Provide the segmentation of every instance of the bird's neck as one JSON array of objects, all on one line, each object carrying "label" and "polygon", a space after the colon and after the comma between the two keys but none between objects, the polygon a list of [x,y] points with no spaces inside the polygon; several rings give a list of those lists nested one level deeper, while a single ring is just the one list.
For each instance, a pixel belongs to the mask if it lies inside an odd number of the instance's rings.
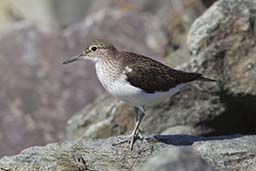
[{"label": "bird's neck", "polygon": [[118,68],[119,64],[119,61],[116,56],[118,55],[119,51],[116,49],[110,49],[112,50],[105,51],[105,53],[100,56],[96,62],[96,71],[97,69],[104,70],[110,72],[113,70],[117,70],[115,69]]},{"label": "bird's neck", "polygon": [[117,70],[119,67],[119,62],[114,60],[115,59],[109,58],[102,58],[98,61],[97,61],[95,66],[96,68],[96,70],[101,70],[103,72],[113,72],[117,71]]},{"label": "bird's neck", "polygon": [[95,67],[97,75],[100,81],[102,82],[102,79],[110,78],[110,76],[113,80],[118,79],[118,78],[120,74],[120,70],[121,70],[119,61],[117,59],[116,61],[114,57],[107,56],[107,57],[102,58],[98,61],[96,63]]},{"label": "bird's neck", "polygon": [[96,70],[96,73],[99,80],[103,86],[107,91],[111,92],[111,88],[114,82],[119,79],[120,75],[120,71],[118,65],[113,61],[107,60],[97,62],[95,66]]}]

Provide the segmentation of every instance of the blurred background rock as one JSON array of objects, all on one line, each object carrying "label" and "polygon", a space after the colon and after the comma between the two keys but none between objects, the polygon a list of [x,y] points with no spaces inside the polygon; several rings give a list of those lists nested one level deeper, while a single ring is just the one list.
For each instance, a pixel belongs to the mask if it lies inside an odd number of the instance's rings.
[{"label": "blurred background rock", "polygon": [[[111,40],[115,45],[121,49],[135,52],[155,58],[168,61],[170,53],[185,47],[187,34],[193,21],[205,11],[214,1],[203,0],[80,0],[0,0],[0,87],[0,156],[14,154],[27,147],[35,145],[42,145],[52,142],[65,140],[65,123],[71,116],[104,92],[95,75],[93,63],[78,63],[64,67],[61,63],[65,58],[79,53],[83,45],[96,38],[103,38]],[[175,66],[187,60],[188,56],[182,54],[180,58],[176,58],[168,64]]]},{"label": "blurred background rock", "polygon": [[0,20],[1,24],[9,24],[16,20],[21,20],[25,19],[37,24],[44,25],[48,25],[56,27],[60,27],[69,25],[73,23],[81,21],[85,16],[85,14],[89,7],[92,1],[90,0],[76,0],[72,1],[64,0],[40,0],[36,1],[30,0],[22,0],[18,1],[12,0],[1,0],[0,5],[1,11],[0,16]]}]

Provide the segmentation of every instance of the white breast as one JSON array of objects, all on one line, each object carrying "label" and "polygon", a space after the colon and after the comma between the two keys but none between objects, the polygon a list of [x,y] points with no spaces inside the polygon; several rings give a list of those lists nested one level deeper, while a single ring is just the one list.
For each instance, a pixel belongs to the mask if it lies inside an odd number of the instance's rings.
[{"label": "white breast", "polygon": [[[133,86],[126,80],[126,76],[124,72],[117,78],[119,79],[114,79],[113,72],[107,70],[110,68],[105,68],[104,66],[97,63],[96,66],[96,71],[98,78],[102,84],[105,89],[114,96],[118,98],[123,101],[127,102],[135,106],[149,105],[156,104],[160,102],[166,98],[171,96],[175,94],[181,90],[184,86],[184,84],[175,87],[170,89],[169,91],[163,92],[147,93],[145,92],[141,89]],[[127,68],[127,71],[129,71],[129,68]]]}]

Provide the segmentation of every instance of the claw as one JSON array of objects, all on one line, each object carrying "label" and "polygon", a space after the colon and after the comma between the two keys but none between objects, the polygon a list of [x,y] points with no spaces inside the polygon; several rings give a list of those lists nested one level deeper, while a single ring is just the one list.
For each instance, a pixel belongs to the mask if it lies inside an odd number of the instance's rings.
[{"label": "claw", "polygon": [[117,146],[122,144],[127,143],[131,141],[130,139],[126,139],[126,140],[116,143],[113,143],[112,146]]},{"label": "claw", "polygon": [[115,146],[120,145],[125,143],[129,143],[130,145],[129,144],[129,148],[132,152],[133,148],[133,147],[136,141],[138,140],[145,141],[146,139],[140,134],[134,134],[136,135],[131,135],[130,137],[125,140],[121,141],[117,143],[112,144],[112,146]]}]

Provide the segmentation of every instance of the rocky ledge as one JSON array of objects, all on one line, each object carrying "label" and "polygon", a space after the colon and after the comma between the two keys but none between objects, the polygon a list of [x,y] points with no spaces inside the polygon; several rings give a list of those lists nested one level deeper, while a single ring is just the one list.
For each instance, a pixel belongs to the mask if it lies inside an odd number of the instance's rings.
[{"label": "rocky ledge", "polygon": [[116,146],[112,146],[112,144],[122,141],[125,137],[113,137],[105,139],[91,140],[80,140],[58,144],[50,144],[44,147],[35,147],[29,148],[23,151],[18,155],[10,157],[3,157],[0,161],[0,170],[5,171],[12,171],[16,170],[21,171],[71,171],[102,170],[116,171],[125,170],[138,170],[153,171],[157,170],[166,171],[172,170],[179,171],[187,170],[194,171],[202,170],[202,171],[225,170],[236,170],[251,171],[256,168],[256,136],[244,136],[240,135],[213,137],[209,138],[205,137],[181,135],[157,135],[159,136],[150,137],[147,142],[141,141],[136,142],[134,151],[130,151],[128,144],[124,144]]}]

